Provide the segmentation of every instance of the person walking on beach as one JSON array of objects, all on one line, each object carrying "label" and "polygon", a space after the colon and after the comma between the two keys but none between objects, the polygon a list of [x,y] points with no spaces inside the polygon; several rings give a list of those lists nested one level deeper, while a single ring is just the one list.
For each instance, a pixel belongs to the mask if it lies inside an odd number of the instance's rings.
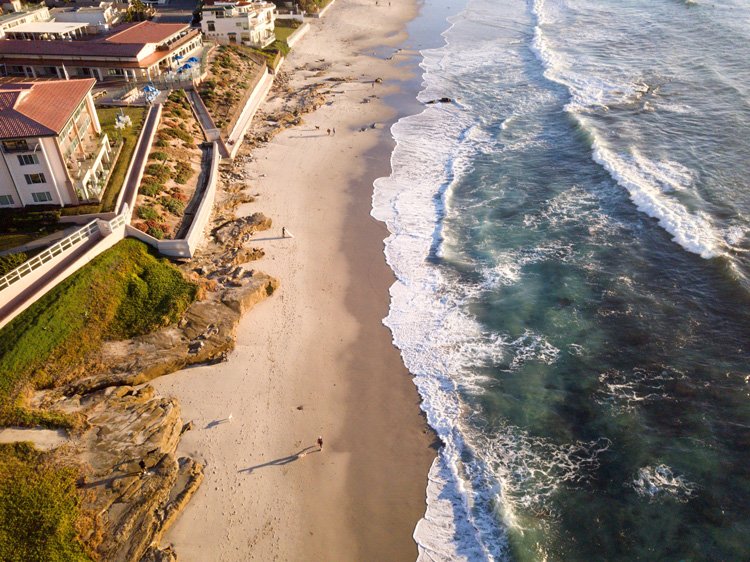
[{"label": "person walking on beach", "polygon": [[327,130],[327,135],[330,136],[331,134],[331,130],[329,127]]},{"label": "person walking on beach", "polygon": [[286,238],[287,234],[286,229],[286,227],[282,227],[282,238]]},{"label": "person walking on beach", "polygon": [[335,128],[336,127],[332,128],[332,135],[334,135],[335,137],[336,132]]},{"label": "person walking on beach", "polygon": [[321,452],[323,449],[323,440],[322,436],[319,436],[317,440],[317,444]]}]

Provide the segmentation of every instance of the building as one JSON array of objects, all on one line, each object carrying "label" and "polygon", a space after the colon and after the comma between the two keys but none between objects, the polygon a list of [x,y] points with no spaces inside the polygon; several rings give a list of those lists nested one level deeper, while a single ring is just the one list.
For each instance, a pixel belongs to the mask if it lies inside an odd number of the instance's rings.
[{"label": "building", "polygon": [[20,40],[6,39],[0,40],[0,72],[8,76],[23,76],[27,78],[50,77],[63,79],[81,77],[93,77],[100,81],[115,80],[149,80],[172,68],[177,55],[188,56],[202,48],[202,37],[199,30],[190,28],[189,24],[156,23],[145,21],[118,26],[111,34],[97,36],[87,39],[63,41],[45,40]]},{"label": "building", "polygon": [[84,23],[75,23],[48,21],[42,22],[26,23],[7,30],[5,33],[5,39],[32,40],[43,40],[57,41],[77,39],[84,37],[87,33],[88,24]]},{"label": "building", "polygon": [[91,94],[95,80],[90,78],[79,80],[51,80],[0,84],[0,207],[22,207],[39,204],[64,206],[99,200],[111,169],[111,150],[107,135],[102,132]]},{"label": "building", "polygon": [[113,2],[102,2],[97,6],[86,6],[74,7],[54,8],[50,10],[50,16],[57,22],[83,23],[88,25],[87,33],[102,33],[108,31],[122,19],[123,12],[114,7]]},{"label": "building", "polygon": [[274,29],[274,24],[276,16],[275,5],[268,2],[254,2],[226,3],[222,2],[204,6],[201,28],[205,36],[220,43],[229,44],[238,44],[259,48],[263,48],[274,42],[275,38]]},{"label": "building", "polygon": [[50,21],[50,14],[49,10],[46,6],[42,6],[35,9],[22,11],[16,11],[0,15],[0,39],[4,38],[7,32],[19,26],[31,23]]}]

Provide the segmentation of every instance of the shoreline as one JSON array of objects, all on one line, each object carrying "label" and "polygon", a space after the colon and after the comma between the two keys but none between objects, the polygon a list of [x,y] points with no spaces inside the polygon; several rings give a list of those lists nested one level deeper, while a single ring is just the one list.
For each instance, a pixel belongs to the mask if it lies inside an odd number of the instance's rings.
[{"label": "shoreline", "polygon": [[[274,219],[274,230],[248,243],[265,249],[266,257],[252,264],[281,280],[281,289],[240,322],[236,348],[226,363],[189,369],[152,381],[160,393],[178,398],[185,420],[194,420],[195,430],[185,434],[178,450],[206,464],[206,480],[163,541],[174,545],[182,560],[303,560],[415,560],[418,552],[412,534],[425,509],[427,475],[434,456],[434,437],[419,409],[419,395],[382,319],[387,315],[394,275],[384,260],[383,241],[389,231],[370,215],[374,179],[390,174],[390,155],[395,145],[389,128],[402,114],[389,103],[406,96],[402,86],[414,79],[418,61],[408,65],[374,56],[377,49],[394,49],[406,39],[406,24],[418,14],[417,1],[390,7],[367,0],[340,0],[324,19],[317,20],[286,61],[291,88],[318,79],[329,87],[326,104],[304,117],[302,124],[279,133],[269,144],[253,149],[246,169],[249,179],[247,193],[258,194],[258,202],[240,207],[240,215],[262,210]],[[267,113],[278,105],[278,91],[260,109]],[[324,436],[324,449],[320,454],[314,446],[317,435]],[[279,239],[281,226],[286,226],[295,238]],[[211,425],[233,414],[231,422]],[[336,128],[336,135],[326,135],[326,128]]]}]

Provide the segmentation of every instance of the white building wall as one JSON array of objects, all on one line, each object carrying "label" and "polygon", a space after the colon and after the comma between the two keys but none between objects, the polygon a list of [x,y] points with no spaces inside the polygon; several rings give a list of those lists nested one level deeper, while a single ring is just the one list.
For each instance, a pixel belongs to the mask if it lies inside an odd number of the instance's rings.
[{"label": "white building wall", "polygon": [[[273,6],[258,11],[241,12],[231,16],[231,12],[225,11],[223,17],[216,17],[216,12],[210,11],[204,11],[201,28],[204,35],[221,43],[230,43],[230,34],[236,34],[236,43],[251,43],[263,46],[273,41],[259,41],[259,38],[273,33],[275,19]],[[213,24],[214,30],[209,30],[209,21]]]},{"label": "white building wall", "polygon": [[8,168],[6,161],[6,156],[14,156],[4,154],[0,148],[0,196],[9,196],[13,202],[11,205],[6,205],[0,204],[0,208],[5,208],[20,207],[22,204],[13,182],[13,177]]},{"label": "white building wall", "polygon": [[[43,144],[38,141],[45,139],[32,138],[27,140],[31,152],[15,152],[3,154],[6,163],[21,200],[22,205],[48,204],[61,206],[65,204],[58,191],[54,168],[48,160],[48,152],[44,150]],[[28,184],[25,175],[42,173],[46,182],[37,184]],[[35,154],[39,163],[25,165],[21,165],[18,156]],[[32,193],[50,193],[51,200],[40,203],[34,201]]]}]

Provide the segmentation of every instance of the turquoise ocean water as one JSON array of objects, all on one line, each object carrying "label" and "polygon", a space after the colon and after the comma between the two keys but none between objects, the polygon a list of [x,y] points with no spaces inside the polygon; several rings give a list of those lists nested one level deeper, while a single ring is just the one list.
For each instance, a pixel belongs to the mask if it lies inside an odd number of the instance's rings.
[{"label": "turquoise ocean water", "polygon": [[427,419],[444,444],[430,474],[427,514],[414,531],[422,560],[750,560],[750,305],[750,4],[745,0],[468,0],[445,26],[444,44],[424,51],[421,101],[450,96],[455,102],[425,106],[424,112],[401,119],[392,129],[397,145],[392,157],[393,173],[376,181],[372,214],[387,223],[386,256],[397,277],[386,322],[420,391]]}]

